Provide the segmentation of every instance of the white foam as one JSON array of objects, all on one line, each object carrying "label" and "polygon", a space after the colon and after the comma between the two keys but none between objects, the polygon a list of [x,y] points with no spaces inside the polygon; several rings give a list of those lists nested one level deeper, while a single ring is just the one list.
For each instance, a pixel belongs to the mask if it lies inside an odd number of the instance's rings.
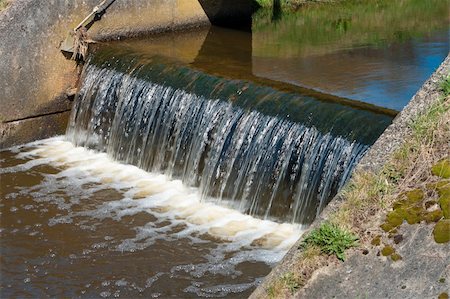
[{"label": "white foam", "polygon": [[[62,137],[57,137],[31,143],[27,145],[31,150],[18,154],[22,157],[35,158],[26,167],[46,162],[64,169],[58,174],[54,175],[55,180],[59,177],[71,177],[80,187],[83,183],[98,182],[120,190],[126,190],[122,200],[105,203],[105,207],[107,211],[115,209],[115,214],[118,218],[128,215],[132,215],[146,210],[157,216],[170,219],[174,224],[181,223],[187,227],[179,235],[188,235],[193,232],[206,233],[214,237],[232,242],[238,248],[244,246],[255,247],[270,250],[278,260],[292,246],[302,233],[301,227],[290,224],[281,224],[271,221],[254,218],[232,209],[201,201],[197,189],[184,186],[180,180],[174,180],[160,174],[146,172],[134,166],[119,163],[109,158],[107,154],[95,152],[86,148],[76,147]],[[55,219],[55,223],[63,220]]]}]

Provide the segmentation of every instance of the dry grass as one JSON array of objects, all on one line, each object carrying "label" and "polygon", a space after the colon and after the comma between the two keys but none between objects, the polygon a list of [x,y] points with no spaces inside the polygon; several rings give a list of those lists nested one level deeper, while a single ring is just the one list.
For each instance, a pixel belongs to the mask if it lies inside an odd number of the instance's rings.
[{"label": "dry grass", "polygon": [[[330,262],[329,260],[325,256],[321,254],[321,248],[314,246],[310,246],[297,253],[296,263],[291,272],[286,273],[276,280],[267,290],[268,298],[274,299],[289,298],[298,290],[304,286],[311,277],[315,270],[316,270]],[[335,257],[334,260],[338,260]]]},{"label": "dry grass", "polygon": [[7,6],[14,0],[0,0],[0,11],[2,11],[7,8]]},{"label": "dry grass", "polygon": [[72,56],[72,60],[77,60],[84,61],[87,56],[88,49],[89,43],[88,39],[87,30],[85,27],[82,27],[75,31],[74,36],[74,52]]}]

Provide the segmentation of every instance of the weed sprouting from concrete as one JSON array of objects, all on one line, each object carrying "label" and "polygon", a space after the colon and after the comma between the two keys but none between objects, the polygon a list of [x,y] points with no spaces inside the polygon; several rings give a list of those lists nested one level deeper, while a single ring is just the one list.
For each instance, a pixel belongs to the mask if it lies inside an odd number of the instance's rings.
[{"label": "weed sprouting from concrete", "polygon": [[317,246],[324,253],[330,255],[336,255],[338,259],[345,261],[345,255],[344,253],[346,249],[357,246],[358,237],[334,224],[328,222],[324,222],[319,228],[315,229],[308,234],[303,243],[302,246],[306,247],[309,246]]},{"label": "weed sprouting from concrete", "polygon": [[270,286],[268,290],[268,294],[270,298],[276,298],[283,297],[281,292],[285,290],[287,290],[290,295],[293,295],[302,286],[301,282],[301,278],[292,272],[288,272],[281,276],[276,283]]}]

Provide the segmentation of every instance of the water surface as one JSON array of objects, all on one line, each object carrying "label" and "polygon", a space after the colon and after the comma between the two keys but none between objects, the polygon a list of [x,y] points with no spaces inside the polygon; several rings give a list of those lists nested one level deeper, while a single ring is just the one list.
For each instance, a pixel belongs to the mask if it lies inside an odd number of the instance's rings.
[{"label": "water surface", "polygon": [[399,111],[405,106],[423,83],[443,61],[449,52],[449,14],[450,0],[434,0],[420,1],[414,0],[400,1],[370,0],[368,1],[346,1],[340,4],[307,6],[294,13],[269,10],[259,10],[253,18],[252,37],[252,73],[257,76],[311,88],[343,97],[364,102]]},{"label": "water surface", "polygon": [[232,210],[201,202],[195,189],[187,188],[179,181],[169,179],[163,175],[148,173],[135,167],[114,162],[106,155],[75,146],[61,138],[54,138],[0,152],[1,168],[1,278],[1,298],[84,297],[166,298],[229,297],[241,298],[248,295],[299,236],[301,232],[298,227],[259,220]]}]

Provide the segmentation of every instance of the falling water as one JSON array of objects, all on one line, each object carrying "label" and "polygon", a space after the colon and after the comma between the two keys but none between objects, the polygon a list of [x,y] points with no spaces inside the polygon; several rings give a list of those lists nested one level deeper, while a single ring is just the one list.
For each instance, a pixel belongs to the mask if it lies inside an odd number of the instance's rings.
[{"label": "falling water", "polygon": [[168,86],[150,82],[129,74],[91,64],[85,67],[82,86],[77,98],[67,134],[68,138],[77,146],[83,146],[105,152],[118,161],[134,165],[151,172],[162,173],[172,178],[179,178],[188,186],[199,187],[204,201],[212,201],[261,218],[306,224],[311,222],[347,180],[353,167],[363,154],[368,146],[309,127],[283,118],[241,108],[230,101],[211,99]]}]

